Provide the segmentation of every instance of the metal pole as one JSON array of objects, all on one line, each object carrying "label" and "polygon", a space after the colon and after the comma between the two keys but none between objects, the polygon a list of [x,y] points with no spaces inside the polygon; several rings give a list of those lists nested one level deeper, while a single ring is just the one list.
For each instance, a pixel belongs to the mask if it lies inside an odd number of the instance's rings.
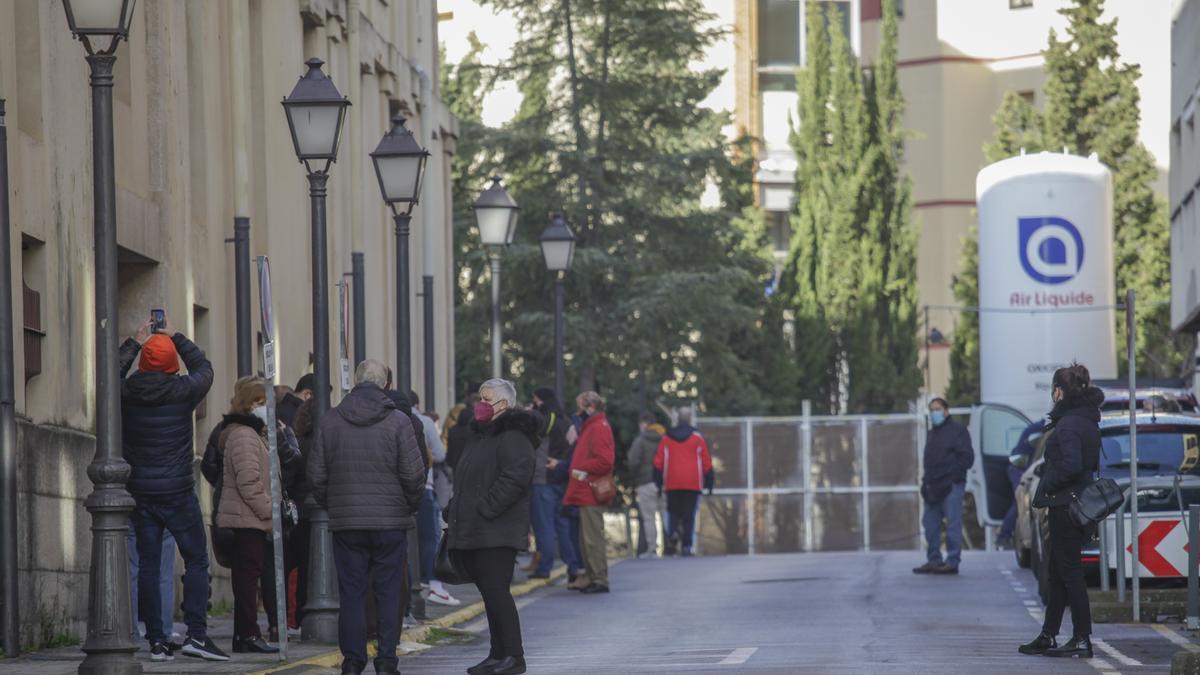
[{"label": "metal pole", "polygon": [[[554,335],[555,361],[555,391],[560,403],[565,401],[564,327],[565,271],[559,270],[556,275],[554,300],[555,306]],[[639,412],[645,411],[645,385],[643,372],[640,382],[640,393],[641,403]]]},{"label": "metal pole", "polygon": [[283,545],[281,502],[282,492],[277,440],[276,409],[273,380],[275,374],[274,349],[271,350],[272,363],[264,363],[264,371],[267,375],[265,391],[267,414],[266,426],[270,476],[269,483],[271,494],[272,528],[272,559],[270,563],[273,567],[276,598],[276,607],[264,607],[264,612],[276,611],[277,625],[282,628],[279,643],[278,659],[283,662],[287,657],[288,642],[286,633],[287,619]]},{"label": "metal pole", "polygon": [[502,376],[502,332],[500,304],[500,257],[498,248],[492,248],[489,252],[489,257],[491,268],[492,331],[492,378],[498,378]]},{"label": "metal pole", "polygon": [[1130,417],[1129,433],[1130,445],[1130,480],[1131,488],[1129,500],[1131,507],[1132,581],[1133,602],[1132,621],[1140,622],[1140,569],[1138,493],[1137,483],[1138,465],[1137,442],[1137,423],[1136,367],[1135,292],[1129,288],[1126,300],[1126,318],[1128,361],[1129,413]]},{"label": "metal pole", "polygon": [[396,242],[396,330],[397,370],[396,389],[407,398],[411,390],[411,319],[409,269],[409,248],[410,214],[396,214],[394,218]]},{"label": "metal pole", "polygon": [[7,131],[5,123],[5,100],[0,98],[0,290],[0,346],[0,564],[3,568],[3,647],[6,655],[17,655],[20,649],[18,593],[17,526],[17,483],[15,399],[15,380],[13,334],[13,299],[7,146]]},{"label": "metal pole", "polygon": [[930,359],[930,340],[929,305],[925,304],[923,309],[924,319],[924,333],[925,361],[924,365],[925,387],[925,402],[929,401],[932,395],[931,388]]},{"label": "metal pole", "polygon": [[94,264],[96,353],[95,357],[96,455],[86,471],[95,488],[84,503],[92,518],[92,535],[89,577],[89,600],[87,637],[82,649],[87,655],[79,667],[79,673],[101,675],[142,673],[142,665],[133,658],[132,621],[127,542],[129,515],[136,504],[125,488],[131,469],[122,456],[118,324],[118,299],[115,166],[113,132],[112,99],[114,55],[96,54],[86,57],[91,70],[93,155]]},{"label": "metal pole", "polygon": [[424,367],[425,393],[425,411],[435,410],[436,404],[435,394],[436,390],[434,338],[434,282],[433,275],[423,275],[422,283],[423,317]]},{"label": "metal pole", "polygon": [[1107,528],[1109,520],[1107,519],[1101,523],[1098,531],[1100,551],[1100,563],[1099,561],[1100,572],[1101,590],[1107,593],[1110,589],[1109,568],[1108,539]]},{"label": "metal pole", "polygon": [[251,335],[251,293],[250,270],[250,226],[248,217],[235,217],[234,222],[235,290],[235,323],[237,358],[237,371],[238,377],[250,376],[253,371],[253,349]]},{"label": "metal pole", "polygon": [[1200,630],[1200,504],[1191,504],[1189,508],[1188,531],[1188,591],[1186,625],[1187,630]]},{"label": "metal pole", "polygon": [[1115,535],[1117,560],[1116,558],[1117,570],[1117,593],[1118,603],[1123,604],[1125,600],[1126,588],[1126,583],[1125,574],[1126,568],[1125,555],[1126,551],[1125,542],[1125,507],[1127,502],[1127,498],[1118,509],[1116,515],[1116,530]]},{"label": "metal pole", "polygon": [[366,330],[365,269],[364,252],[353,252],[352,256],[353,332],[353,360],[352,369],[367,358],[366,350]]},{"label": "metal pole", "polygon": [[[314,366],[314,428],[319,429],[321,419],[330,406],[329,319],[326,220],[326,187],[328,176],[323,173],[310,173],[308,177],[310,186],[312,241],[313,352]],[[308,599],[302,622],[302,638],[307,641],[333,643],[337,641],[339,608],[332,557],[332,545],[328,512],[309,497],[311,530]]]},{"label": "metal pole", "polygon": [[814,490],[815,486],[812,477],[812,411],[811,400],[802,400],[801,444],[804,493],[803,492],[804,510],[804,552],[810,552],[814,551],[815,495]]}]

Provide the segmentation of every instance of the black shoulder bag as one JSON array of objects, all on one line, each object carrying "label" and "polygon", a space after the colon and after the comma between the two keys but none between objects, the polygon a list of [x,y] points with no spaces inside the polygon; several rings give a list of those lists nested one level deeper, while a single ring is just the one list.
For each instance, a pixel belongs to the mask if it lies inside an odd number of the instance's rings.
[{"label": "black shoulder bag", "polygon": [[1100,478],[1073,495],[1073,499],[1068,508],[1068,513],[1072,522],[1079,527],[1084,528],[1096,525],[1118,510],[1124,502],[1124,496],[1122,491],[1114,480],[1106,478]]}]

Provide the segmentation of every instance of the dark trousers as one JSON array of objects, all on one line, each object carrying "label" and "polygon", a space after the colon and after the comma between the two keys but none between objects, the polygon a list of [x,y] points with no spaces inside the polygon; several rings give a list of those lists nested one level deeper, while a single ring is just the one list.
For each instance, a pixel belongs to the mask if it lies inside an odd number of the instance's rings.
[{"label": "dark trousers", "polygon": [[555,516],[560,499],[554,485],[539,484],[533,486],[533,492],[531,506],[531,522],[535,537],[539,561],[535,574],[543,576],[549,575],[555,560],[555,550],[557,543]]},{"label": "dark trousers", "polygon": [[[262,530],[237,528],[233,530],[235,547],[231,577],[234,600],[234,638],[249,639],[261,637],[260,627],[257,623],[257,609],[259,602],[259,580],[263,577],[263,590],[265,599],[267,586],[264,576],[267,537]],[[269,615],[274,607],[268,602],[263,603]],[[273,599],[275,589],[271,586],[271,595]]]},{"label": "dark trousers", "polygon": [[518,611],[510,589],[517,552],[514,548],[487,548],[460,551],[462,564],[468,575],[475,579],[475,583],[484,601],[491,639],[490,658],[524,657]]},{"label": "dark trousers", "polygon": [[1077,527],[1070,519],[1067,505],[1049,508],[1050,559],[1049,564],[1049,597],[1042,631],[1049,635],[1056,635],[1060,629],[1065,608],[1070,605],[1074,636],[1089,636],[1092,630],[1089,600],[1080,556],[1086,533],[1085,529]]},{"label": "dark trousers", "polygon": [[402,595],[408,590],[402,582],[407,540],[405,530],[345,530],[333,532],[333,555],[337,572],[340,597],[339,628],[339,646],[344,657],[343,666],[350,664],[357,668],[365,668],[367,661],[367,632],[366,599],[369,574],[373,580],[378,618],[379,652],[374,664],[377,671],[394,670],[398,663],[396,652],[401,626],[400,608]]},{"label": "dark trousers", "polygon": [[437,553],[439,532],[438,523],[438,515],[439,507],[433,490],[426,488],[417,516],[419,548],[420,578],[422,582],[429,583],[433,578],[433,569]]},{"label": "dark trousers", "polygon": [[[564,487],[558,484],[551,486],[556,505],[554,519],[559,554],[571,574],[578,572],[583,566],[579,542],[578,521],[577,508],[563,506],[562,501],[564,494]],[[571,515],[572,510],[576,511],[576,516]]]},{"label": "dark trousers", "polygon": [[695,518],[700,492],[688,490],[672,490],[667,493],[667,507],[669,518],[669,532],[667,536],[668,541],[675,539],[681,543],[683,549],[690,552],[692,547]]},{"label": "dark trousers", "polygon": [[206,616],[209,586],[209,568],[205,527],[196,495],[192,491],[164,497],[135,496],[135,507],[130,517],[135,534],[139,559],[138,590],[139,615],[146,624],[146,639],[151,642],[165,640],[159,580],[163,533],[168,530],[173,535],[185,565],[183,580],[184,593],[182,607],[189,637],[204,641],[207,636]]},{"label": "dark trousers", "polygon": [[303,610],[307,601],[307,586],[310,534],[310,522],[306,519],[295,526],[285,540],[285,560],[286,576],[290,577],[292,571],[297,570],[297,582],[295,596],[295,619],[297,628],[303,616]]}]

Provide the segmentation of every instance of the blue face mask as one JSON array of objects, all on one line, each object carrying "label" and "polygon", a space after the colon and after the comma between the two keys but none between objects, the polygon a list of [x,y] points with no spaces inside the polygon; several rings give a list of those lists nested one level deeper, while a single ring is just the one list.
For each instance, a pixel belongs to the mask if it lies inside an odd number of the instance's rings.
[{"label": "blue face mask", "polygon": [[930,419],[932,423],[935,427],[939,426],[945,422],[946,418],[945,412],[941,410],[935,410],[930,412]]}]

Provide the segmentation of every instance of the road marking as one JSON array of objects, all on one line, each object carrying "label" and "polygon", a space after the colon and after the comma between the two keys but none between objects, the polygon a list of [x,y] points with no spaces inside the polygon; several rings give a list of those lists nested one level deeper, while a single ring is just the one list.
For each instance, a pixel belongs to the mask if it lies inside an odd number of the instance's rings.
[{"label": "road marking", "polygon": [[758,649],[757,647],[745,647],[734,649],[731,653],[718,663],[718,665],[740,665],[745,663]]},{"label": "road marking", "polygon": [[1120,675],[1120,671],[1103,659],[1098,657],[1094,657],[1088,661],[1096,669],[1101,672],[1108,673],[1115,673],[1116,675]]},{"label": "road marking", "polygon": [[1152,628],[1168,640],[1190,652],[1200,652],[1200,647],[1178,634],[1173,630],[1164,624],[1151,624]]},{"label": "road marking", "polygon": [[1023,601],[1024,604],[1028,607],[1038,607],[1038,602],[1033,600],[1028,600],[1028,599]]},{"label": "road marking", "polygon": [[1143,665],[1141,662],[1125,655],[1114,647],[1103,640],[1093,638],[1092,643],[1106,653],[1111,657],[1123,665],[1132,666],[1139,666]]}]

